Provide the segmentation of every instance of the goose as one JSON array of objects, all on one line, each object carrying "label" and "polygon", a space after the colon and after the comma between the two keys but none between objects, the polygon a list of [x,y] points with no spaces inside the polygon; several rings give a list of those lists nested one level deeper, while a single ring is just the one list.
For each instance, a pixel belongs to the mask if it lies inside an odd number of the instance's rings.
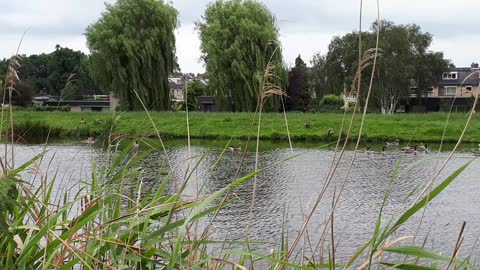
[{"label": "goose", "polygon": [[311,125],[310,121],[306,121],[304,125],[305,125],[305,128],[310,128],[311,126]]},{"label": "goose", "polygon": [[374,150],[368,152],[371,154],[384,154],[385,152],[386,148],[384,145],[381,151],[376,151]]},{"label": "goose", "polygon": [[417,147],[417,151],[422,152],[423,152],[427,153],[428,151],[428,146],[426,143],[425,145],[421,144],[421,145]]},{"label": "goose", "polygon": [[329,128],[327,132],[327,135],[330,136],[334,134],[334,129],[333,128]]},{"label": "goose", "polygon": [[472,149],[471,152],[475,157],[480,157],[480,144],[478,144],[478,148],[476,149]]},{"label": "goose", "polygon": [[385,146],[389,146],[398,147],[399,145],[399,141],[393,141],[389,142],[385,142],[384,144]]},{"label": "goose", "polygon": [[370,148],[368,147],[365,149],[357,149],[356,152],[359,153],[369,153],[370,152]]},{"label": "goose", "polygon": [[99,119],[95,119],[94,124],[99,125],[97,124],[102,124],[103,122],[103,120]]},{"label": "goose", "polygon": [[132,146],[132,150],[136,152],[137,151],[138,151],[140,145],[139,144],[139,140],[137,139]]},{"label": "goose", "polygon": [[241,144],[239,144],[235,147],[236,146],[229,146],[228,149],[229,150],[232,152],[234,152],[241,151],[242,149]]},{"label": "goose", "polygon": [[88,137],[87,141],[85,142],[88,144],[92,145],[96,143],[96,142],[95,138],[91,137]]},{"label": "goose", "polygon": [[417,146],[412,146],[414,147],[405,147],[401,149],[402,152],[406,154],[416,154],[417,152]]}]

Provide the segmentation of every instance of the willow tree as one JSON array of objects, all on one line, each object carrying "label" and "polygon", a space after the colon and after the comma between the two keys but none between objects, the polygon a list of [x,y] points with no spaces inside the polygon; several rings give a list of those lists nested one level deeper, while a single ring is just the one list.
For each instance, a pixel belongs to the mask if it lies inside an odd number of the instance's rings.
[{"label": "willow tree", "polygon": [[[286,73],[282,66],[282,56],[279,48],[278,31],[275,17],[263,4],[250,0],[218,0],[208,5],[202,20],[196,23],[200,33],[202,58],[205,62],[207,72],[209,76],[209,92],[216,97],[217,105],[222,110],[255,111],[259,94],[259,82],[269,62],[276,64],[276,73],[286,77]],[[274,110],[278,109],[279,98],[272,98],[265,106],[265,110]]]},{"label": "willow tree", "polygon": [[147,108],[153,110],[167,110],[169,106],[169,95],[168,76],[177,66],[175,52],[175,40],[174,31],[178,24],[177,13],[176,9],[160,0],[119,0],[114,4],[106,4],[106,10],[98,21],[88,27],[86,31],[87,43],[91,52],[93,77],[106,89],[114,92],[123,107],[129,110],[141,110],[142,106],[138,96]]}]

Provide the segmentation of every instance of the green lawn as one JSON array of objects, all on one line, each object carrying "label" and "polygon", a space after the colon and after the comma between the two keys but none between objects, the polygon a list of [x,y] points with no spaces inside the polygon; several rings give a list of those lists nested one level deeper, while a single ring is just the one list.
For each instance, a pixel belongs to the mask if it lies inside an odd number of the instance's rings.
[{"label": "green lawn", "polygon": [[[448,115],[444,113],[432,113],[430,114],[408,114],[386,115],[371,114],[367,116],[364,132],[364,139],[373,142],[380,142],[397,138],[404,141],[440,142]],[[14,116],[16,125],[22,126],[29,120],[37,126],[44,126],[55,128],[60,136],[74,136],[97,135],[107,129],[107,122],[115,115],[111,113],[76,113],[54,112],[35,112],[15,111]],[[246,138],[249,134],[254,113],[190,113],[190,133],[192,138],[239,139]],[[297,141],[312,140],[335,140],[341,125],[343,114],[309,113],[289,113],[287,116],[292,139]],[[137,135],[141,136],[155,134],[155,130],[145,112],[115,113],[118,118],[113,133]],[[160,133],[165,136],[182,138],[187,136],[186,117],[185,112],[152,112],[151,115]],[[286,127],[283,114],[273,113],[263,113],[262,118],[262,123],[260,135],[262,139],[283,140],[287,138]],[[464,114],[452,114],[445,135],[445,142],[451,142],[456,141],[460,135],[467,119],[468,115]],[[480,142],[480,115],[476,114],[465,137],[466,142]],[[356,138],[360,121],[358,117],[354,120],[354,133]],[[328,138],[327,132],[332,127],[335,131],[335,138]],[[307,120],[311,122],[311,128],[305,128],[304,124]],[[95,119],[101,119],[104,123],[94,124]],[[82,118],[87,121],[86,125],[81,124]],[[252,132],[256,133],[256,126]],[[351,116],[348,117],[347,125]]]}]

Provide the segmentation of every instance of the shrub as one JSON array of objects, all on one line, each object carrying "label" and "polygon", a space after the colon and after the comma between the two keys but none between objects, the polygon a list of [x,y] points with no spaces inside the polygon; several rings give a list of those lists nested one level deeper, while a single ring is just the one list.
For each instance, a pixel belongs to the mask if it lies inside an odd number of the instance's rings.
[{"label": "shrub", "polygon": [[57,111],[62,112],[70,112],[71,110],[70,106],[34,106],[24,109],[27,111],[31,111],[50,112]]},{"label": "shrub", "polygon": [[338,106],[340,107],[344,105],[344,100],[340,96],[332,95],[325,95],[320,102],[320,105],[329,105]]}]

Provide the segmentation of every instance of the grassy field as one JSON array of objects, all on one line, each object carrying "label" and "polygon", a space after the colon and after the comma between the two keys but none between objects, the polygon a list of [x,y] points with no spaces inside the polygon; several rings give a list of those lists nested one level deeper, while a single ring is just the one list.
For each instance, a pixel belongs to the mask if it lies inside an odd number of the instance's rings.
[{"label": "grassy field", "polygon": [[[14,117],[18,132],[27,136],[35,136],[52,128],[52,135],[61,137],[76,136],[96,136],[109,129],[113,118],[117,119],[113,130],[114,134],[129,134],[135,136],[147,136],[155,134],[155,130],[146,113],[142,112],[118,113],[76,113],[54,112],[30,112],[16,111]],[[426,114],[368,115],[364,132],[364,140],[371,142],[382,142],[388,140],[399,139],[404,142],[412,141],[423,142],[440,142],[449,115],[442,113]],[[190,113],[190,133],[192,138],[215,139],[242,139],[247,138],[251,130],[254,113],[199,113]],[[343,114],[297,113],[289,113],[287,117],[291,136],[294,141],[313,141],[318,140],[335,141],[342,122]],[[186,117],[185,112],[152,112],[151,114],[156,126],[162,135],[168,137],[183,138],[187,136]],[[262,139],[279,140],[287,140],[287,132],[283,114],[270,113],[262,115],[262,125],[260,135]],[[445,135],[445,142],[453,142],[458,139],[464,127],[467,118],[467,114],[452,114],[448,123]],[[465,137],[465,142],[480,142],[480,115],[476,115]],[[358,131],[360,118],[355,118],[354,138]],[[328,137],[327,132],[330,127],[336,131],[334,136]],[[311,121],[311,128],[304,128],[305,121]],[[95,119],[100,119],[102,123],[95,123]],[[84,119],[87,124],[81,124]],[[255,127],[252,134],[256,133]]]}]

